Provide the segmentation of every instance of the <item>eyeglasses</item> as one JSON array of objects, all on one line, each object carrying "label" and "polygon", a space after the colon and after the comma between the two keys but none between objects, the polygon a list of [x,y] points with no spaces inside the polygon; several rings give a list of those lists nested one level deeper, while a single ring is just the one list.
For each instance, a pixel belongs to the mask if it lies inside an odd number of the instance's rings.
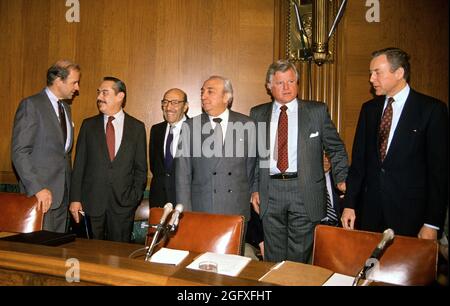
[{"label": "eyeglasses", "polygon": [[166,106],[170,103],[171,105],[176,106],[180,104],[181,103],[187,102],[183,100],[179,101],[180,100],[170,100],[164,99],[160,101],[162,106]]},{"label": "eyeglasses", "polygon": [[106,89],[101,90],[97,89],[97,95],[101,95],[100,94],[105,97],[108,96],[109,92],[109,91],[110,90]]}]

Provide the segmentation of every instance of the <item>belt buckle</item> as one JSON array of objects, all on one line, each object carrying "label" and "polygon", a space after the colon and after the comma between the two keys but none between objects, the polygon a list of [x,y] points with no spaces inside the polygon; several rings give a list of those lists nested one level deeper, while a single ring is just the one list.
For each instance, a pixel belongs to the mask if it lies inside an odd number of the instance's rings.
[{"label": "belt buckle", "polygon": [[280,175],[282,176],[282,180],[287,180],[289,177],[287,174],[283,173]]}]

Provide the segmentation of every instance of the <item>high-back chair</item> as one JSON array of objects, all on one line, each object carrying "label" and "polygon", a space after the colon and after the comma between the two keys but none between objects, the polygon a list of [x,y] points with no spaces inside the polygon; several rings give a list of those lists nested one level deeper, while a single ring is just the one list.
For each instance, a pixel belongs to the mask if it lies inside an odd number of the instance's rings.
[{"label": "high-back chair", "polygon": [[[437,270],[438,248],[436,241],[420,239],[412,237],[400,236],[396,235],[391,245],[387,246],[379,262],[379,269],[374,269],[371,278],[376,281],[399,285],[427,285],[431,284],[435,281]],[[338,273],[352,276],[356,276],[381,240],[383,235],[379,233],[346,229],[323,225],[318,225],[315,230],[313,257],[313,265],[320,266],[326,268]]]},{"label": "high-back chair", "polygon": [[[244,216],[212,214],[199,212],[186,212],[181,213],[180,220],[176,231],[168,235],[163,246],[168,248],[192,251],[197,253],[210,252],[225,254],[240,254],[243,243]],[[158,224],[161,218],[163,212],[163,208],[150,208],[149,224]],[[146,246],[150,244],[155,229],[149,228],[149,235]],[[166,217],[169,221],[171,216]]]},{"label": "high-back chair", "polygon": [[22,233],[27,233],[35,231],[42,230],[43,222],[43,212],[37,210],[37,201],[36,197],[27,197],[23,194],[15,193],[0,192],[0,231]]}]

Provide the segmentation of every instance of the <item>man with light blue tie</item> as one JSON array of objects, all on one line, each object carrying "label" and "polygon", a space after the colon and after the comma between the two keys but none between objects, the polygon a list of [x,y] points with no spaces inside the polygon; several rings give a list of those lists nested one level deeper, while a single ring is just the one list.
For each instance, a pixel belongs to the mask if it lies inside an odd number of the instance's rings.
[{"label": "man with light blue tie", "polygon": [[266,78],[266,85],[274,101],[251,108],[250,117],[258,123],[258,159],[251,201],[254,208],[260,214],[264,228],[265,260],[276,262],[287,260],[307,263],[309,261],[312,249],[314,228],[326,215],[325,184],[322,155],[324,149],[330,157],[334,170],[333,174],[340,190],[345,192],[345,182],[348,166],[348,160],[345,148],[327,111],[326,105],[320,102],[297,99],[298,87],[298,73],[295,65],[285,60],[280,60],[269,66]]},{"label": "man with light blue tie", "polygon": [[71,152],[73,141],[73,130],[70,106],[64,101],[72,99],[79,89],[80,67],[76,64],[66,60],[60,60],[50,67],[47,72],[47,87],[39,93],[23,100],[20,104],[15,115],[12,140],[12,161],[19,178],[20,190],[30,196],[36,196],[38,203],[38,209],[44,211],[44,218],[43,229],[55,232],[66,232],[71,170]]}]

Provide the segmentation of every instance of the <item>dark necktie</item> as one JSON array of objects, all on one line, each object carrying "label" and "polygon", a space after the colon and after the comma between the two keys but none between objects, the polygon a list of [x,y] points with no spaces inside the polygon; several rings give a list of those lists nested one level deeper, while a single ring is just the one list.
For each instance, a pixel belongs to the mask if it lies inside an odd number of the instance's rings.
[{"label": "dark necktie", "polygon": [[166,141],[165,150],[165,155],[164,164],[166,171],[169,171],[171,168],[173,160],[172,150],[173,136],[173,128],[171,125],[169,131]]},{"label": "dark necktie", "polygon": [[328,191],[328,188],[326,188],[327,205],[326,216],[327,214],[328,223],[331,224],[337,224],[338,220],[337,215],[333,206],[331,199],[331,197]]},{"label": "dark necktie", "polygon": [[394,100],[391,96],[388,100],[388,103],[384,111],[381,121],[379,131],[379,149],[381,161],[383,162],[386,155],[387,149],[388,140],[391,126],[393,114],[392,104]]},{"label": "dark necktie", "polygon": [[59,117],[61,128],[61,130],[62,128],[64,147],[67,139],[67,127],[65,113],[64,108],[62,104],[62,101],[59,100],[58,103],[58,107]]},{"label": "dark necktie", "polygon": [[286,111],[288,106],[284,105],[280,107],[281,111],[279,117],[277,134],[278,132],[278,156],[277,167],[283,174],[288,168],[288,119]]},{"label": "dark necktie", "polygon": [[214,154],[216,157],[220,157],[222,156],[223,142],[223,133],[221,124],[222,120],[221,118],[213,118],[213,120],[216,124],[215,128],[214,129]]},{"label": "dark necktie", "polygon": [[108,117],[108,121],[106,127],[106,137],[108,150],[109,156],[111,161],[113,161],[115,157],[115,130],[113,125],[112,122],[115,118],[113,116],[109,116],[111,117]]}]

